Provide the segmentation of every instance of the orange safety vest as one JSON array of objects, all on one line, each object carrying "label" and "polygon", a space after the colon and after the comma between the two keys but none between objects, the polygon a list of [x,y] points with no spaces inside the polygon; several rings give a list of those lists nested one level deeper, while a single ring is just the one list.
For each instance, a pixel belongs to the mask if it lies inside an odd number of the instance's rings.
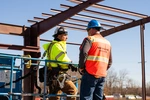
[{"label": "orange safety vest", "polygon": [[92,45],[88,53],[88,55],[85,65],[86,67],[86,71],[90,74],[95,76],[96,78],[101,77],[106,77],[107,73],[107,69],[109,61],[110,54],[111,50],[111,46],[109,41],[102,37],[100,38],[101,37],[92,36],[87,37],[91,40],[92,44]]}]

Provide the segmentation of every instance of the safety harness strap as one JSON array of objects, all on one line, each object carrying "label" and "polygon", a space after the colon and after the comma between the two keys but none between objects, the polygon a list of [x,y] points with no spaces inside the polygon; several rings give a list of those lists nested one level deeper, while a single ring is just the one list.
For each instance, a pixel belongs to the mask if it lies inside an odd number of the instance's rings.
[{"label": "safety harness strap", "polygon": [[[46,50],[46,52],[49,58],[50,58],[51,51],[53,50],[51,49],[52,47],[56,42],[55,43],[50,43],[49,47],[48,47],[48,49]],[[65,54],[66,52],[60,52],[55,58],[56,62],[58,59],[63,54]],[[63,48],[62,44],[58,42],[57,43],[59,43],[62,48],[64,50],[64,48]],[[59,64],[58,64],[58,67],[59,67]],[[47,52],[48,51],[48,52]],[[49,63],[50,64],[50,63]],[[50,65],[49,65],[50,66]]]}]

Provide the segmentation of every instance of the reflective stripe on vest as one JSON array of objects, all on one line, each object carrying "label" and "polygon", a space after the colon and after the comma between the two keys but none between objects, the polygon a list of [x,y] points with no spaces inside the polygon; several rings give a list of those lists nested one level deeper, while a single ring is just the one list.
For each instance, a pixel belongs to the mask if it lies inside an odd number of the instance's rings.
[{"label": "reflective stripe on vest", "polygon": [[87,60],[91,61],[89,60],[94,61],[100,61],[108,64],[108,60],[109,62],[108,58],[99,56],[91,56],[89,55],[87,59]]}]

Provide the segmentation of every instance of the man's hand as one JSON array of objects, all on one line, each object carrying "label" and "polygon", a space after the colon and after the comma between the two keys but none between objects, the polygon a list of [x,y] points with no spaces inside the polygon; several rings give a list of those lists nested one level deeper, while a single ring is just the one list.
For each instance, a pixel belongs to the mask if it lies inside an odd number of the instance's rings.
[{"label": "man's hand", "polygon": [[70,70],[71,68],[71,71],[75,72],[73,71],[77,72],[78,68],[72,64],[69,64],[68,68],[69,67]]},{"label": "man's hand", "polygon": [[85,74],[84,73],[84,68],[79,68],[78,70],[81,75]]}]

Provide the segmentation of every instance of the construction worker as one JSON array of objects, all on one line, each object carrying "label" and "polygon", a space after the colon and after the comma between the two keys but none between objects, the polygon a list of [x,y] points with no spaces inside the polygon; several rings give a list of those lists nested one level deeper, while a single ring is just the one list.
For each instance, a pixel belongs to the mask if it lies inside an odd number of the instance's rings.
[{"label": "construction worker", "polygon": [[103,91],[105,79],[105,76],[106,78],[108,67],[109,69],[112,63],[111,48],[110,42],[103,37],[100,33],[100,31],[102,28],[100,23],[96,20],[91,20],[88,24],[87,28],[88,36],[83,41],[80,47],[79,62],[79,71],[82,75],[80,91],[80,100],[103,100]]},{"label": "construction worker", "polygon": [[[48,76],[49,86],[49,93],[52,94],[61,94],[62,92],[71,95],[76,95],[77,93],[77,89],[73,82],[70,80],[68,78],[67,72],[70,67],[72,71],[77,71],[77,67],[76,69],[72,64],[68,64],[52,62],[48,62],[47,65],[49,73],[50,72]],[[71,62],[71,61],[67,55],[66,48],[66,41],[68,37],[68,33],[66,29],[63,27],[57,27],[53,36],[54,38],[54,39],[51,43],[47,43],[43,45],[44,50],[47,50],[47,58],[48,60],[52,60],[64,62]],[[58,96],[56,97],[50,97],[49,100],[58,100],[61,98]],[[67,100],[76,100],[76,98],[74,97],[67,97]]]}]

